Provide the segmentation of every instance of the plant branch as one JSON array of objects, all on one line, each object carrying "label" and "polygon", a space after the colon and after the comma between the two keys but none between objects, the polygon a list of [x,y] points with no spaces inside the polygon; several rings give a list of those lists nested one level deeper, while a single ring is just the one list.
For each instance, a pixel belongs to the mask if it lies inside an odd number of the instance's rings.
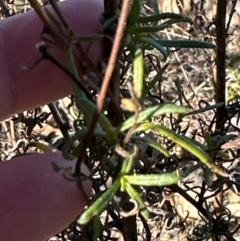
[{"label": "plant branch", "polygon": [[51,103],[49,104],[48,105],[48,106],[58,126],[67,144],[68,140],[69,142],[70,136],[68,132],[68,129],[67,129],[65,124],[61,117],[61,116],[55,104],[56,103]]},{"label": "plant branch", "polygon": [[130,0],[124,0],[122,6],[121,10],[118,24],[115,37],[113,43],[113,45],[111,53],[106,71],[104,77],[102,85],[97,101],[97,110],[99,113],[102,109],[104,101],[111,78],[116,63],[118,52],[120,46],[124,31],[124,28],[128,13],[128,9],[130,4]]},{"label": "plant branch", "polygon": [[224,105],[217,109],[216,120],[216,132],[222,134],[224,133],[225,113],[225,103],[226,97],[225,99],[226,81],[225,77],[226,75],[226,69],[225,71],[226,65],[226,30],[225,26],[226,20],[226,16],[227,0],[218,0],[217,5],[217,11],[216,30],[216,34],[217,40],[216,38],[217,46],[217,52],[216,61],[217,69],[216,90],[216,95],[215,97],[216,103],[224,102]]}]

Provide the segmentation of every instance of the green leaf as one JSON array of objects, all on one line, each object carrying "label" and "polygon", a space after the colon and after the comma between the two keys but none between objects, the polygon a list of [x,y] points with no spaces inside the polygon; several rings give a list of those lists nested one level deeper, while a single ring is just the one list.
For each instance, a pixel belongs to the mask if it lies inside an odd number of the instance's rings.
[{"label": "green leaf", "polygon": [[73,148],[71,148],[76,140],[78,140],[80,143],[79,145],[78,143],[78,147],[80,145],[82,140],[85,135],[86,134],[88,130],[87,128],[82,128],[84,129],[77,130],[74,135],[75,136],[73,136],[68,140],[69,141],[65,143],[62,149],[62,153],[64,158],[68,160],[73,160],[75,159],[77,155],[75,155],[69,151]]},{"label": "green leaf", "polygon": [[164,156],[169,157],[170,157],[170,155],[169,151],[162,146],[160,144],[153,140],[148,140],[147,143],[148,145],[154,148],[164,155]]},{"label": "green leaf", "polygon": [[222,103],[213,104],[215,105],[207,105],[206,107],[195,110],[187,113],[182,116],[187,116],[197,114],[202,113],[206,111],[212,110],[216,108],[219,108],[224,105],[224,102],[220,102]]},{"label": "green leaf", "polygon": [[[127,33],[126,33],[123,38],[121,44],[121,46],[119,51],[120,57],[118,58],[121,58],[121,61],[126,62],[126,61],[128,62],[132,62],[133,57],[135,53],[137,47],[135,43],[132,35]],[[130,52],[131,53],[124,55],[122,54],[125,50],[127,47]],[[129,56],[131,57],[128,57]]]},{"label": "green leaf", "polygon": [[162,14],[158,14],[152,15],[142,16],[138,18],[138,22],[141,23],[154,22],[159,21],[165,19],[184,19],[185,17],[185,16],[181,14],[171,13],[160,13]]},{"label": "green leaf", "polygon": [[146,206],[143,200],[138,192],[138,191],[135,190],[132,186],[132,185],[127,182],[125,183],[126,189],[126,191],[131,198],[137,201],[137,202],[139,206],[139,210],[144,218],[147,220],[149,217],[149,211],[148,211]]},{"label": "green leaf", "polygon": [[93,219],[93,241],[98,241],[100,240],[100,236],[102,231],[102,224],[99,216],[94,216]]},{"label": "green leaf", "polygon": [[147,26],[139,27],[132,30],[133,35],[134,34],[139,33],[148,33],[161,31],[172,26],[174,24],[181,22],[189,22],[191,25],[193,22],[193,20],[191,18],[187,17],[179,17],[181,18],[177,18],[171,19],[158,25],[152,26],[152,24]]},{"label": "green leaf", "polygon": [[142,96],[143,89],[144,71],[144,63],[142,50],[140,48],[136,50],[133,63],[133,67],[134,85],[134,89],[137,97],[139,100]]},{"label": "green leaf", "polygon": [[153,79],[148,85],[145,91],[147,93],[153,88],[158,81],[161,81],[162,75],[165,71],[169,65],[169,63],[168,63],[164,65],[157,73]]},{"label": "green leaf", "polygon": [[122,176],[125,178],[127,184],[128,183],[129,183],[133,185],[144,186],[166,186],[176,184],[181,178],[181,177],[174,173],[165,173],[161,174],[145,174],[127,175]]},{"label": "green leaf", "polygon": [[126,28],[126,32],[131,33],[132,29],[134,26],[139,17],[139,15],[141,8],[141,1],[139,0],[136,0],[132,1],[132,4],[131,9],[128,16],[127,21]]},{"label": "green leaf", "polygon": [[215,165],[212,161],[210,157],[205,151],[201,149],[197,146],[189,139],[187,137],[178,135],[178,134],[171,130],[165,127],[160,125],[156,125],[152,123],[146,123],[139,125],[135,130],[135,132],[142,131],[151,130],[155,131],[171,140],[191,153],[198,158],[204,164],[214,172],[222,176],[226,177],[229,175],[228,174],[224,172],[221,168]]},{"label": "green leaf", "polygon": [[167,47],[184,48],[204,48],[211,49],[216,48],[216,45],[215,45],[211,43],[200,41],[195,40],[191,40],[185,39],[187,40],[154,40],[163,47]]},{"label": "green leaf", "polygon": [[132,34],[147,33],[156,32],[161,31],[167,28],[171,27],[171,25],[165,24],[159,24],[161,25],[153,26],[139,27],[132,30]]},{"label": "green leaf", "polygon": [[[68,49],[67,54],[67,58],[69,67],[72,72],[75,76],[78,81],[78,85],[74,82],[72,83],[75,95],[76,105],[83,114],[86,122],[88,126],[91,124],[96,108],[96,106],[94,102],[89,99],[88,98],[86,94],[88,91],[84,85],[83,86],[81,82],[79,79],[78,71],[76,65],[75,60],[72,49],[73,47],[73,43],[71,43]],[[109,138],[111,139],[114,128],[109,120],[103,113],[99,113],[98,120],[97,124],[96,124],[95,128],[99,130],[102,128],[103,130],[107,132]]]},{"label": "green leaf", "polygon": [[119,178],[115,180],[115,181],[110,188],[109,188],[99,197],[97,199],[94,203],[85,210],[77,221],[80,225],[84,225],[88,223],[94,216],[98,215],[102,212],[112,199],[119,188],[120,186],[120,180]]},{"label": "green leaf", "polygon": [[181,81],[177,76],[177,78],[174,82],[177,88],[177,92],[178,98],[180,105],[183,105],[183,94]]},{"label": "green leaf", "polygon": [[211,170],[206,168],[204,168],[203,171],[203,176],[204,180],[209,188],[210,187],[213,185],[213,176],[211,174]]},{"label": "green leaf", "polygon": [[213,142],[211,134],[207,131],[205,134],[205,139],[207,146],[209,149],[213,148]]},{"label": "green leaf", "polygon": [[186,16],[185,16],[181,19],[171,19],[163,23],[163,24],[170,25],[182,22],[187,22],[191,24],[193,23],[193,20],[190,18]]},{"label": "green leaf", "polygon": [[134,157],[128,157],[130,158],[125,158],[123,162],[120,174],[122,175],[124,174],[128,174],[132,171],[135,161]]},{"label": "green leaf", "polygon": [[[84,115],[84,119],[85,119],[88,126],[89,126],[91,122],[94,115],[95,109],[96,111],[96,106],[92,101],[88,99],[83,91],[74,83],[73,84],[75,94],[76,104],[79,109]],[[98,130],[101,125],[102,130],[103,129],[110,135],[114,128],[109,120],[103,113],[99,113],[98,122],[97,126],[95,127],[98,127]]]},{"label": "green leaf", "polygon": [[108,19],[105,18],[104,14],[102,14],[99,16],[99,20],[102,25],[103,25],[101,31],[103,34],[105,30],[109,28],[111,31],[115,31],[117,26],[116,23],[118,19],[118,15],[114,15],[114,16]]},{"label": "green leaf", "polygon": [[[84,133],[86,129],[87,131],[88,129],[86,128],[84,128],[80,130],[77,130],[76,134],[73,137],[74,139],[71,138],[69,141],[76,140],[78,140],[80,143],[73,149],[72,154],[74,157],[78,157],[82,149],[83,145],[83,144],[82,140],[85,134]],[[93,136],[94,136],[101,140],[101,139],[105,140],[109,138],[107,138],[107,133],[103,131],[95,131],[93,132]],[[67,148],[64,144],[64,147],[62,151],[65,155],[65,151],[69,150],[65,148]],[[82,136],[80,137],[78,134],[79,131],[80,133],[83,129],[84,131],[81,133],[84,135]],[[71,157],[71,152],[70,154],[69,152],[70,156],[68,157]],[[79,139],[77,138],[78,136],[79,138]],[[65,144],[68,145],[68,143]],[[73,143],[72,144],[73,146]]]},{"label": "green leaf", "polygon": [[45,9],[45,10],[47,14],[47,15],[52,22],[58,30],[59,31],[62,33],[65,33],[64,29],[63,29],[61,24],[55,16],[46,8]]},{"label": "green leaf", "polygon": [[140,38],[139,41],[141,43],[149,44],[151,46],[155,48],[163,55],[165,59],[167,58],[169,54],[167,49],[160,43],[159,44],[159,39],[158,41],[152,38]]},{"label": "green leaf", "polygon": [[178,106],[174,104],[165,104],[161,105],[158,105],[151,107],[148,108],[139,112],[139,115],[137,121],[135,117],[136,116],[132,116],[126,120],[117,128],[116,132],[117,134],[126,130],[132,127],[134,124],[135,123],[137,124],[147,120],[148,119],[152,117],[154,117],[169,114],[180,114],[187,113],[187,108],[182,106]]},{"label": "green leaf", "polygon": [[44,143],[36,142],[35,145],[37,148],[41,150],[45,153],[51,152],[56,148],[52,146],[46,142],[44,145]]}]

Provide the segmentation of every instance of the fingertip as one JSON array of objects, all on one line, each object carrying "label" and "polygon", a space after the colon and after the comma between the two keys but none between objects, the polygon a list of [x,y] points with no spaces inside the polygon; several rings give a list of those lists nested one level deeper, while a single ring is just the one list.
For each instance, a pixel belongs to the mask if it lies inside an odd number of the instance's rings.
[{"label": "fingertip", "polygon": [[[59,167],[66,168],[74,166],[74,162],[65,161],[60,153],[47,153],[45,154],[35,154],[17,157],[7,162],[0,163],[0,217],[0,229],[2,240],[15,241],[19,239],[26,241],[41,241],[47,239],[61,231],[77,217],[84,208],[86,201],[77,188],[76,183],[66,180],[62,175],[64,171],[56,172],[50,163],[54,161]],[[87,194],[91,193],[91,182],[84,182],[83,186]],[[83,170],[88,173],[87,167],[83,167]]]}]

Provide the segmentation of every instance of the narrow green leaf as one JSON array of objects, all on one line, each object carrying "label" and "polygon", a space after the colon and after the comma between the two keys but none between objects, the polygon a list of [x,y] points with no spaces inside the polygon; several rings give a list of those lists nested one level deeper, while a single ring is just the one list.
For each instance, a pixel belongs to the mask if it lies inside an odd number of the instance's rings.
[{"label": "narrow green leaf", "polygon": [[117,134],[126,130],[132,127],[132,126],[135,122],[137,124],[147,120],[148,119],[152,117],[154,117],[169,114],[174,114],[172,113],[179,114],[183,114],[188,112],[187,108],[182,106],[178,106],[174,104],[164,104],[162,105],[158,105],[151,107],[148,108],[139,112],[139,115],[137,121],[135,117],[136,116],[132,116],[126,120],[117,128],[116,132]]},{"label": "narrow green leaf", "polygon": [[211,43],[201,41],[193,40],[187,40],[189,39],[183,40],[161,40],[157,39],[159,40],[154,40],[163,47],[167,47],[184,48],[204,48],[211,49],[216,48],[216,45],[215,45]]},{"label": "narrow green leaf", "polygon": [[139,209],[143,217],[147,220],[149,217],[149,211],[148,211],[146,206],[143,200],[140,195],[132,186],[132,185],[127,182],[125,183],[126,189],[126,191],[131,198],[137,201],[138,205],[139,205]]},{"label": "narrow green leaf", "polygon": [[120,181],[120,190],[121,192],[125,192],[126,190],[126,182],[124,178],[121,178]]},{"label": "narrow green leaf", "polygon": [[102,231],[102,224],[99,216],[94,216],[93,219],[93,241],[98,241],[100,240],[100,236]]},{"label": "narrow green leaf", "polygon": [[112,199],[119,188],[120,186],[120,178],[119,178],[115,180],[115,181],[110,188],[109,188],[99,197],[97,199],[94,203],[85,210],[77,221],[80,225],[84,225],[88,223],[94,216],[98,215],[102,212]]},{"label": "narrow green leaf", "polygon": [[139,41],[141,43],[149,44],[151,46],[157,49],[164,57],[165,58],[167,58],[169,54],[167,49],[160,43],[159,44],[159,40],[157,40],[150,38],[140,38]]},{"label": "narrow green leaf", "polygon": [[125,181],[126,179],[126,183],[129,183],[133,185],[144,186],[166,186],[176,184],[181,178],[181,177],[174,173],[164,173],[162,174],[144,174],[128,175],[124,175]]},{"label": "narrow green leaf", "polygon": [[165,19],[184,19],[185,17],[185,16],[181,14],[171,13],[160,13],[162,14],[158,14],[152,15],[142,16],[138,18],[138,22],[142,23],[153,22],[159,21]]},{"label": "narrow green leaf", "polygon": [[45,153],[52,152],[55,147],[52,146],[46,142],[44,145],[44,143],[36,142],[35,145],[37,148],[41,150]]},{"label": "narrow green leaf", "polygon": [[177,77],[176,81],[174,81],[175,84],[177,88],[178,97],[180,105],[183,105],[183,95],[181,80]]},{"label": "narrow green leaf", "polygon": [[143,33],[144,34],[148,33],[161,31],[167,28],[171,27],[171,25],[167,24],[159,24],[161,25],[153,26],[139,27],[132,30],[132,33],[135,34]]},{"label": "narrow green leaf", "polygon": [[131,9],[128,16],[127,21],[126,28],[126,32],[131,33],[132,29],[133,28],[135,24],[138,19],[141,8],[141,1],[139,0],[136,0],[132,1],[132,4]]},{"label": "narrow green leaf", "polygon": [[162,146],[160,144],[153,140],[148,140],[147,142],[149,146],[153,147],[154,148],[164,155],[164,156],[169,157],[170,155],[169,151]]},{"label": "narrow green leaf", "polygon": [[[78,157],[79,156],[83,146],[84,146],[84,142],[83,144],[82,139],[83,138],[86,133],[85,130],[89,130],[86,128],[85,129],[77,130],[77,132],[76,133],[70,140],[74,140],[72,138],[75,138],[75,140],[78,140],[80,143],[73,149],[72,154],[74,157]],[[102,140],[106,140],[106,139],[111,142],[110,138],[109,140],[107,134],[107,133],[103,131],[94,131],[93,134],[93,136],[97,137],[97,139]],[[76,137],[80,135],[78,135],[75,137],[76,134],[78,134],[78,130],[80,132],[82,130],[84,130],[84,132],[82,132],[83,136],[80,139],[76,138]],[[65,144],[62,151],[62,152],[66,151],[69,149],[65,149],[69,146],[67,142],[66,145],[67,145],[65,148]],[[85,134],[84,133],[85,131]]]},{"label": "narrow green leaf", "polygon": [[[76,105],[83,114],[86,122],[88,126],[90,125],[94,114],[96,109],[96,105],[86,96],[87,90],[85,86],[81,84],[81,88],[74,82],[72,83],[75,94]],[[98,123],[96,125],[96,129],[102,129],[107,132],[109,138],[111,138],[113,133],[114,129],[111,123],[108,119],[103,113],[99,113],[98,119]],[[68,65],[72,72],[79,81],[80,84],[81,82],[79,79],[78,71],[76,66],[75,59],[73,55],[73,50],[72,52],[73,45],[71,44],[68,49],[67,54]]]},{"label": "narrow green leaf", "polygon": [[212,110],[216,108],[219,108],[225,104],[222,102],[220,103],[219,103],[212,105],[207,105],[206,107],[195,110],[187,113],[182,116],[187,116],[197,114],[202,113],[206,111]]},{"label": "narrow green leaf", "polygon": [[153,88],[158,81],[161,81],[162,75],[165,71],[169,65],[169,63],[168,63],[164,65],[157,73],[153,79],[148,85],[145,91],[147,93]]},{"label": "narrow green leaf", "polygon": [[207,131],[205,134],[205,140],[208,148],[211,149],[213,146],[213,142],[211,134]]},{"label": "narrow green leaf", "polygon": [[204,164],[214,172],[222,176],[226,177],[229,175],[228,174],[224,172],[221,168],[215,165],[212,161],[210,157],[205,151],[201,149],[197,146],[194,143],[184,136],[179,135],[173,131],[165,127],[160,125],[156,125],[152,123],[145,123],[140,125],[136,128],[135,132],[149,130],[157,131],[160,134],[175,142],[177,144],[185,149],[191,153],[198,158]]},{"label": "narrow green leaf", "polygon": [[104,16],[104,14],[102,14],[99,16],[99,20],[102,25],[101,33],[102,31],[102,33],[107,29],[109,28],[111,31],[115,31],[117,26],[116,24],[118,19],[118,15],[114,15],[114,16],[108,19],[107,20]]},{"label": "narrow green leaf", "polygon": [[58,30],[62,33],[66,32],[63,30],[65,29],[63,29],[61,24],[55,16],[46,8],[45,9],[45,10],[47,14],[47,15],[52,22]]},{"label": "narrow green leaf", "polygon": [[213,175],[211,175],[211,170],[207,168],[204,168],[203,171],[203,176],[204,180],[209,188],[210,187],[213,185]]},{"label": "narrow green leaf", "polygon": [[144,63],[142,50],[140,48],[136,50],[133,63],[133,67],[134,85],[134,89],[137,97],[139,100],[142,96],[143,88],[144,70]]},{"label": "narrow green leaf", "polygon": [[75,149],[79,146],[80,146],[82,142],[81,142],[83,138],[87,132],[89,130],[86,128],[82,128],[84,129],[77,130],[74,135],[75,136],[73,136],[63,145],[62,152],[64,158],[68,160],[73,160],[75,159],[77,155],[74,155],[74,153],[71,153],[70,150],[72,149],[73,145],[73,144],[76,140],[80,142],[80,144],[78,144],[78,145]]},{"label": "narrow green leaf", "polygon": [[[130,52],[130,53],[123,57],[123,55],[121,54],[120,57],[120,59],[121,57],[123,62],[132,62],[133,58],[134,55],[137,47],[134,40],[132,35],[127,33],[124,35],[124,39],[123,37],[121,45],[119,52],[120,53],[123,53],[124,49],[127,48]],[[128,57],[129,56],[131,57]]]},{"label": "narrow green leaf", "polygon": [[193,20],[190,18],[186,16],[185,16],[181,19],[171,19],[163,23],[163,24],[170,25],[182,22],[187,22],[191,24],[193,23]]},{"label": "narrow green leaf", "polygon": [[[88,99],[82,90],[74,83],[73,83],[75,94],[76,100],[76,104],[79,109],[80,110],[81,110],[84,115],[84,119],[85,119],[88,126],[89,126],[92,120],[96,107],[96,106],[92,101]],[[99,113],[98,124],[99,125],[109,134],[112,132],[113,128],[112,124],[111,123],[105,115],[101,113]]]},{"label": "narrow green leaf", "polygon": [[133,169],[134,161],[135,163],[135,158],[133,157],[128,157],[130,158],[125,158],[122,165],[121,172],[120,171],[121,175],[127,174],[131,173],[129,172]]}]

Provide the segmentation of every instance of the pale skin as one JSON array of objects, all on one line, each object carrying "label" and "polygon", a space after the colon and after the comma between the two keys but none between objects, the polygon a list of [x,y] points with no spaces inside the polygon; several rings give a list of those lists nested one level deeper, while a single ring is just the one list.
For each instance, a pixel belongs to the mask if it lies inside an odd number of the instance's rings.
[{"label": "pale skin", "polygon": [[[75,161],[65,161],[60,153],[49,153],[47,154],[36,154],[23,156],[15,158],[7,162],[0,162],[0,228],[1,240],[15,241],[19,240],[30,241],[44,241],[62,230],[76,218],[83,210],[86,204],[85,200],[77,188],[76,183],[65,180],[62,175],[62,171],[58,173],[54,172],[51,162],[54,161],[60,166],[68,167],[70,166],[74,167]],[[33,11],[28,13],[13,17],[0,21],[0,49],[1,53],[0,58],[0,66],[1,70],[0,83],[0,119],[2,120],[12,114],[38,106],[45,104],[72,93],[71,81],[64,73],[48,61],[43,61],[33,68],[27,71],[22,71],[21,66],[31,67],[42,55],[36,50],[35,46],[40,40],[40,33],[44,26]],[[99,14],[103,12],[103,5],[102,0],[71,0],[59,4],[65,17],[76,34],[83,35],[89,35],[99,33],[101,26],[98,21]],[[101,59],[102,55],[101,43],[99,42],[94,45],[89,53],[89,57],[95,60]],[[91,187],[91,182],[84,182],[83,186],[86,192],[90,195]],[[62,56],[61,53],[53,52],[58,56]],[[83,167],[83,172],[88,173],[87,169]]]}]

